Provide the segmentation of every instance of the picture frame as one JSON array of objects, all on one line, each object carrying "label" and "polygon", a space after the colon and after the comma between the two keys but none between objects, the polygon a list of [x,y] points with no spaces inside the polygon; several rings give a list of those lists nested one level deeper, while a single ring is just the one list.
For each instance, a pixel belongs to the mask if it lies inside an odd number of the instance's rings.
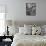
[{"label": "picture frame", "polygon": [[36,16],[36,3],[26,3],[26,16]]}]

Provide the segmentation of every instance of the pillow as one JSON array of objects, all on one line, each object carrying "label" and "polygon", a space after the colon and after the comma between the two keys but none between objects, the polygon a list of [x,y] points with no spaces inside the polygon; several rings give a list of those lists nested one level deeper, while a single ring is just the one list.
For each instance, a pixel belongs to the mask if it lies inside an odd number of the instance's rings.
[{"label": "pillow", "polygon": [[42,28],[44,28],[45,34],[46,32],[46,25],[43,25]]},{"label": "pillow", "polygon": [[30,28],[26,28],[25,26],[25,30],[24,34],[29,35],[33,34],[32,33],[32,29]]},{"label": "pillow", "polygon": [[[32,34],[32,25],[28,25],[24,24],[25,30],[27,30],[27,31],[31,33],[28,34]],[[28,31],[28,30],[29,30],[30,31]]]},{"label": "pillow", "polygon": [[14,35],[19,32],[19,28],[14,26],[9,26],[9,35]]},{"label": "pillow", "polygon": [[19,33],[22,34],[30,35],[32,32],[31,33],[31,28],[21,27],[19,27]]},{"label": "pillow", "polygon": [[41,33],[41,28],[38,26],[34,27],[32,27],[32,35],[40,35]]},{"label": "pillow", "polygon": [[20,34],[24,34],[24,30],[25,32],[24,27],[19,27],[19,32]]},{"label": "pillow", "polygon": [[43,25],[42,27],[44,35],[46,35],[46,25]]},{"label": "pillow", "polygon": [[41,27],[41,34],[43,37],[45,30],[45,28],[43,24]]},{"label": "pillow", "polygon": [[28,25],[24,24],[24,27],[29,28],[33,29],[32,28],[32,25]]},{"label": "pillow", "polygon": [[36,34],[36,27],[32,27],[32,35]]}]

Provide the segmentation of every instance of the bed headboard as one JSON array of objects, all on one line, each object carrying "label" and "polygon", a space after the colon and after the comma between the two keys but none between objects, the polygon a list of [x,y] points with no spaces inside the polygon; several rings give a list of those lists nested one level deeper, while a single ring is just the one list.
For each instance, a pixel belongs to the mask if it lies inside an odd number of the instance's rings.
[{"label": "bed headboard", "polygon": [[45,25],[46,23],[45,21],[15,21],[16,26],[17,25],[22,26],[25,24],[30,25],[36,24],[37,25]]},{"label": "bed headboard", "polygon": [[15,25],[24,26],[24,24],[31,25],[31,24],[34,25],[32,24],[41,25],[45,25],[46,23],[46,21],[20,21],[10,20],[6,20],[6,23],[9,25]]}]

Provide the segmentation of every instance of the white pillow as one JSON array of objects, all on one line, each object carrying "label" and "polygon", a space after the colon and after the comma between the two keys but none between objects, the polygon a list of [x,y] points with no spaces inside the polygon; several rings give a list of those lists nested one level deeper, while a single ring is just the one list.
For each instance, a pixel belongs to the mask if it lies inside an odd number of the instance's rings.
[{"label": "white pillow", "polygon": [[24,30],[25,32],[24,27],[19,27],[19,32],[20,34],[24,34]]},{"label": "white pillow", "polygon": [[41,34],[43,37],[45,30],[45,28],[43,24],[41,27]]},{"label": "white pillow", "polygon": [[25,26],[25,30],[24,34],[31,35],[32,33],[32,29],[30,28],[26,28]]},{"label": "white pillow", "polygon": [[32,35],[36,34],[36,27],[32,27]]},{"label": "white pillow", "polygon": [[44,29],[44,33],[46,33],[46,25],[43,25],[42,28]]},{"label": "white pillow", "polygon": [[[24,26],[28,33],[29,32],[31,33],[28,34],[32,34],[32,25],[28,25],[24,24]],[[28,31],[28,30],[29,30],[30,31]]]},{"label": "white pillow", "polygon": [[34,27],[32,27],[32,35],[37,34],[35,35],[39,35],[41,32],[41,28],[38,26]]},{"label": "white pillow", "polygon": [[28,25],[24,24],[24,27],[32,29],[32,25]]},{"label": "white pillow", "polygon": [[31,28],[19,27],[19,33],[21,34],[25,34],[30,35],[32,33]]},{"label": "white pillow", "polygon": [[9,26],[9,35],[14,35],[19,32],[19,28],[14,26]]}]

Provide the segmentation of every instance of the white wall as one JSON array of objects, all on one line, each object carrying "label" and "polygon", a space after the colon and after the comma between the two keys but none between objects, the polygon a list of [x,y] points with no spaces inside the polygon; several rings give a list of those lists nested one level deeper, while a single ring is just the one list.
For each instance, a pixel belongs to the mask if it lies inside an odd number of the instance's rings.
[{"label": "white wall", "polygon": [[[7,19],[19,21],[46,21],[46,0],[0,0],[0,4],[6,4],[7,6],[7,11],[8,13],[6,17]],[[35,2],[37,6],[36,9],[36,16],[26,16],[26,1],[28,3],[29,2],[30,3]]]}]

